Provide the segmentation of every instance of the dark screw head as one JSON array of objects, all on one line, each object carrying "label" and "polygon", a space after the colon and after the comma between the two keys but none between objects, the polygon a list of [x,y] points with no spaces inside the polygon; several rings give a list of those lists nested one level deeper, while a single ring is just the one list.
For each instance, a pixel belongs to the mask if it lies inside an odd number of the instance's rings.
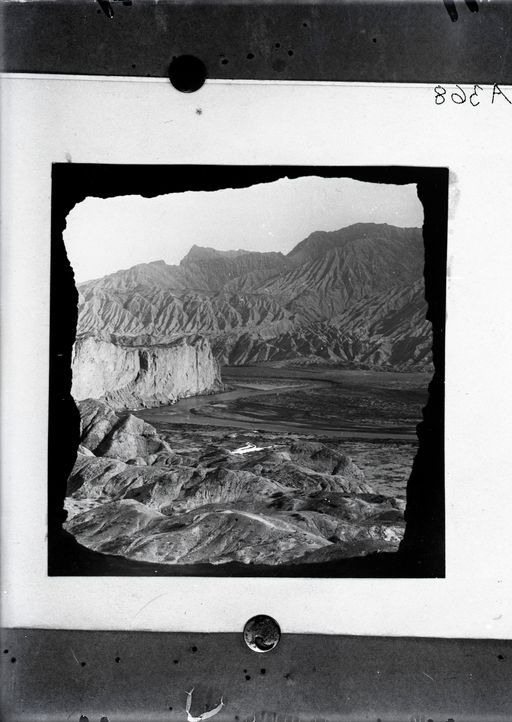
[{"label": "dark screw head", "polygon": [[203,62],[199,58],[189,55],[182,55],[173,59],[170,64],[168,74],[172,85],[179,91],[189,93],[196,91],[203,86],[207,76],[206,68]]}]

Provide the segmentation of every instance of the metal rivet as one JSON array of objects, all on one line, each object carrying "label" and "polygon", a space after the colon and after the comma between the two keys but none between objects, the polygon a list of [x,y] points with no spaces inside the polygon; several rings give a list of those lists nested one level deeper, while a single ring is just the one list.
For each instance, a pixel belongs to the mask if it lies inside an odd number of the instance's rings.
[{"label": "metal rivet", "polygon": [[258,615],[249,619],[244,628],[244,639],[247,645],[251,650],[261,653],[268,652],[276,647],[280,639],[281,633],[280,628],[276,621],[271,617],[266,615]]},{"label": "metal rivet", "polygon": [[173,59],[169,67],[168,73],[171,83],[177,90],[187,93],[194,92],[201,88],[205,82],[207,75],[206,67],[200,59],[194,56],[186,55],[181,55]]}]

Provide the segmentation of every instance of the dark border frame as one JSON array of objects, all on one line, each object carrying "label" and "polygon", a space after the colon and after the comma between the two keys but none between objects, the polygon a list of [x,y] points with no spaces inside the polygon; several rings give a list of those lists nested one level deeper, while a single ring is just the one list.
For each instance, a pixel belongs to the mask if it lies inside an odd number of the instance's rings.
[{"label": "dark border frame", "polygon": [[333,0],[158,0],[133,0],[128,8],[119,0],[110,0],[114,18],[109,18],[102,8],[108,2],[89,0],[4,0],[0,7],[6,31],[0,68],[8,72],[84,74],[101,76],[168,77],[168,68],[173,56],[192,53],[204,62],[209,78],[238,79],[381,82],[504,84],[510,83],[510,64],[504,59],[512,23],[512,3],[503,0],[491,2],[471,0]]},{"label": "dark border frame", "polygon": [[428,305],[427,319],[432,322],[434,373],[429,388],[429,399],[417,428],[419,447],[407,488],[406,531],[398,553],[373,553],[365,557],[294,568],[254,567],[249,573],[244,565],[226,564],[222,576],[337,577],[445,577],[444,436],[444,409],[446,281],[446,262],[449,172],[447,168],[405,167],[286,166],[113,165],[57,163],[52,166],[49,416],[48,477],[48,575],[141,576],[153,575],[220,576],[217,567],[200,571],[193,565],[167,565],[136,563],[85,549],[61,528],[66,516],[63,506],[67,479],[75,461],[79,438],[79,415],[71,395],[71,356],[76,330],[78,297],[71,268],[66,255],[62,236],[68,212],[87,196],[106,197],[135,194],[151,197],[166,193],[190,190],[214,190],[226,187],[244,187],[285,177],[296,178],[301,176],[348,177],[365,181],[396,184],[415,183],[424,208],[425,294]]}]

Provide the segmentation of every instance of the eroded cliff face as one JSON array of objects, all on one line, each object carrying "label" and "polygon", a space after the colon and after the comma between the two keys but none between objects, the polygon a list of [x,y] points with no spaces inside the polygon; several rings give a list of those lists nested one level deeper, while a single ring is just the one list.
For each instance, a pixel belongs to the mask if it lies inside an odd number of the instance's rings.
[{"label": "eroded cliff face", "polygon": [[209,393],[221,389],[220,370],[219,365],[213,355],[209,342],[204,338],[197,336],[178,340],[168,345],[127,347],[92,337],[78,338],[74,346],[72,366],[73,375],[72,396],[78,401],[89,398],[106,400],[113,409],[148,407],[172,403],[180,398]]}]

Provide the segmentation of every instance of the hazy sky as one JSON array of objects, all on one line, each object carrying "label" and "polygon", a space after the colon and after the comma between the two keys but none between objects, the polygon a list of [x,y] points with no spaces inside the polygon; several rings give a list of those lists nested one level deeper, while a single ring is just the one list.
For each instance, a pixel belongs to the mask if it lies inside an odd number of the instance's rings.
[{"label": "hazy sky", "polygon": [[214,191],[176,193],[150,198],[123,196],[105,199],[89,197],[72,209],[68,217],[64,238],[69,258],[78,282],[95,278],[141,263],[162,259],[170,264],[177,264],[194,244],[222,250],[238,249],[287,252],[312,232],[318,230],[335,230],[357,222],[383,222],[404,227],[421,226],[423,222],[423,208],[417,197],[415,185],[400,186],[368,183],[342,178],[303,177],[296,179],[283,179],[242,189],[229,189]]}]

